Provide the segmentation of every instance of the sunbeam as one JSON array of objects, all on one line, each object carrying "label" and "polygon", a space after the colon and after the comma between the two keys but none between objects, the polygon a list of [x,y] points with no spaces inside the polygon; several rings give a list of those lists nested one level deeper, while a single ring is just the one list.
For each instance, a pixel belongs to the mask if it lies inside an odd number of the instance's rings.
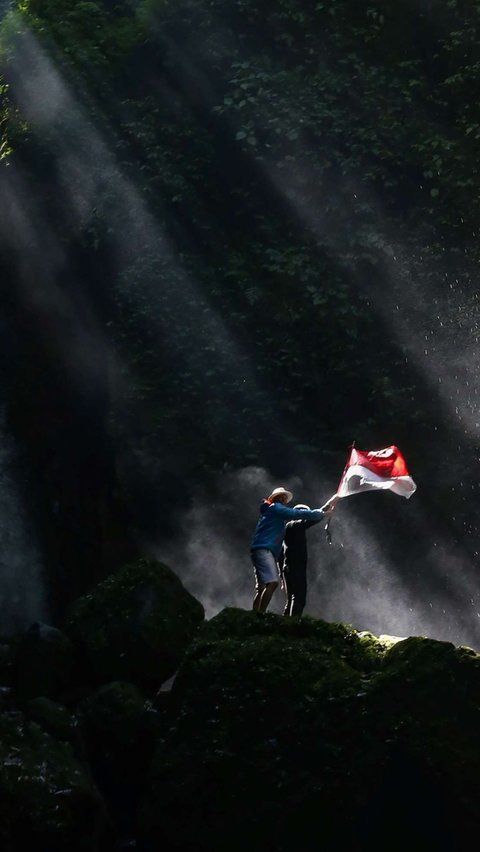
[{"label": "sunbeam", "polygon": [[[196,249],[183,234],[177,243],[168,192],[160,183],[154,206],[137,177],[149,156],[149,136],[139,138],[132,168],[127,168],[113,140],[119,136],[111,114],[123,115],[125,133],[133,112],[112,93],[110,119],[96,100],[94,111],[86,109],[93,92],[77,96],[72,64],[67,75],[41,40],[17,18],[8,74],[15,103],[33,138],[42,146],[49,179],[59,193],[50,206],[35,197],[20,163],[13,163],[1,178],[6,207],[1,220],[2,243],[16,258],[22,305],[39,317],[43,333],[77,393],[87,400],[108,385],[117,467],[125,478],[158,483],[168,474],[171,483],[183,469],[184,456],[196,454],[196,445],[168,444],[178,429],[178,411],[192,434],[200,433],[224,470],[212,491],[232,508],[236,497],[226,484],[230,475],[242,479],[246,466],[233,474],[228,453],[234,442],[248,446],[251,430],[263,440],[262,473],[238,510],[243,526],[232,547],[211,516],[208,500],[191,488],[187,496],[189,524],[176,523],[175,546],[153,524],[140,535],[159,556],[162,552],[197,591],[193,574],[197,558],[212,572],[212,591],[203,592],[211,614],[223,598],[246,605],[248,581],[236,588],[241,558],[248,567],[248,541],[258,502],[283,469],[293,471],[308,503],[318,494],[318,505],[331,493],[332,457],[326,463],[322,446],[301,445],[299,408],[309,386],[282,408],[275,403],[283,390],[263,367],[244,319],[261,309],[262,288],[277,291],[290,328],[295,328],[293,305],[290,280],[275,257],[285,249],[268,241],[273,232],[264,229],[263,257],[253,253],[236,299],[243,312],[222,313],[221,291],[236,251],[235,238],[219,247],[197,221],[184,226]],[[291,69],[303,99],[294,100],[279,58],[272,57],[269,95],[261,84],[263,64],[243,38],[199,3],[196,13],[219,52],[192,38],[179,47],[171,27],[159,27],[154,4],[145,6],[143,20],[152,42],[162,49],[162,60],[149,75],[149,97],[174,99],[200,123],[207,116],[212,137],[224,132],[259,193],[267,186],[280,219],[286,210],[296,228],[296,242],[312,245],[312,280],[305,298],[322,302],[322,282],[315,280],[315,250],[319,250],[359,296],[374,322],[396,358],[402,359],[434,401],[429,414],[475,449],[480,428],[477,410],[477,315],[474,301],[459,291],[468,274],[475,280],[465,260],[450,288],[444,284],[451,272],[446,262],[421,255],[423,237],[404,224],[350,162],[349,175],[312,157],[316,144],[334,161],[338,154],[327,134],[320,144],[322,126],[305,125],[305,101],[313,104],[320,93],[301,67]],[[351,511],[351,527],[338,523],[346,546],[318,555],[320,563],[335,564],[339,579],[328,614],[357,622],[378,616],[381,632],[387,632],[389,618],[401,634],[413,629],[452,633],[454,616],[438,621],[431,611],[438,604],[447,614],[475,599],[478,592],[471,550],[465,541],[448,543],[449,531],[440,535],[420,488],[417,524],[425,537],[430,531],[445,558],[441,565],[427,546],[429,571],[442,581],[435,601],[414,600],[423,593],[413,576],[401,576],[396,559],[383,548],[382,532]],[[104,280],[88,281],[88,270],[75,268],[76,286],[65,286],[76,238],[104,244],[108,258]],[[367,112],[363,77],[352,88],[348,102],[352,127],[362,115],[375,125],[376,112]],[[202,253],[220,252],[215,287],[209,287],[195,261]],[[322,581],[311,585],[310,611],[322,611],[326,589]],[[355,540],[364,583],[359,581],[351,564],[339,567]],[[209,189],[192,184],[192,197],[207,217]],[[413,522],[410,509],[398,508],[394,523],[399,530]],[[469,641],[476,641],[477,625],[469,612],[464,627]],[[329,402],[319,399],[319,435],[324,435],[322,417],[329,418]],[[317,62],[327,72],[333,58],[326,51]],[[463,578],[462,591],[452,577],[451,561]],[[438,472],[442,487],[449,488],[449,472]],[[254,122],[244,116],[250,101],[254,103]],[[181,405],[184,381],[189,382],[190,396]],[[162,369],[179,380],[162,384]],[[374,395],[375,370],[373,366],[367,390]],[[149,444],[149,432],[159,429],[157,444]],[[459,326],[462,330],[462,348],[452,336]],[[320,546],[313,535],[312,554],[316,561]],[[202,469],[203,457],[185,464]],[[326,194],[336,197],[334,206],[325,205]],[[425,116],[426,126],[436,128],[433,117]],[[215,210],[211,223],[216,227],[221,214]],[[97,68],[91,73],[91,84],[99,81]],[[360,344],[367,332],[359,323]],[[162,434],[156,412],[162,408]],[[243,535],[243,556],[236,556]],[[443,597],[448,585],[451,607]],[[368,591],[377,586],[378,600]],[[188,179],[178,174],[179,187]],[[159,502],[151,512],[163,512]]]}]

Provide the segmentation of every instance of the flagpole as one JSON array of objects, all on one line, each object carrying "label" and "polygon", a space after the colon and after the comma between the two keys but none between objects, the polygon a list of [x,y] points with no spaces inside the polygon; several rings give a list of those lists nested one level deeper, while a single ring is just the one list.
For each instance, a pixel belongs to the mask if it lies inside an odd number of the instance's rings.
[{"label": "flagpole", "polygon": [[[340,487],[348,467],[351,454],[351,451],[354,449],[356,441],[354,439],[349,447],[350,452],[339,482],[337,489],[337,494]],[[331,545],[332,543],[331,534],[329,529],[331,520],[335,506],[332,511],[332,512],[328,518],[324,528],[327,544]]]}]

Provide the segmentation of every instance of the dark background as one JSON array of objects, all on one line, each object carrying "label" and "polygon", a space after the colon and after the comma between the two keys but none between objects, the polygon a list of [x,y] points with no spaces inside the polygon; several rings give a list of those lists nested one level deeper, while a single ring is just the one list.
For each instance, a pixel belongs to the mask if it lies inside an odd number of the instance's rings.
[{"label": "dark background", "polygon": [[[293,488],[296,501],[320,506],[335,490],[353,440],[363,450],[399,445],[419,489],[409,502],[389,494],[365,495],[342,501],[332,523],[333,546],[326,546],[321,528],[311,532],[309,613],[377,632],[427,635],[479,647],[478,511],[478,162],[480,130],[477,56],[480,4],[473,2],[279,2],[275,4],[237,0],[68,3],[29,1],[2,5],[0,232],[3,427],[1,526],[4,543],[4,624],[11,629],[39,615],[60,621],[70,601],[140,552],[164,558],[213,613],[229,603],[249,607],[253,583],[247,549],[261,499],[278,483]],[[272,609],[284,605],[279,592]]]}]

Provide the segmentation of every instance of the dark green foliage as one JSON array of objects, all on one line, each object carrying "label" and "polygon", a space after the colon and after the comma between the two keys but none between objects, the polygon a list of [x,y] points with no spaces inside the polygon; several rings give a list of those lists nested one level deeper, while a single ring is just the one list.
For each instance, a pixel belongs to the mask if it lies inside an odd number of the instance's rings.
[{"label": "dark green foliage", "polygon": [[82,69],[86,75],[91,74],[93,69],[108,75],[118,74],[144,34],[131,4],[127,2],[119,2],[113,5],[108,2],[82,0],[74,5],[56,0],[45,3],[40,0],[27,0],[19,4],[20,18],[18,28],[25,25],[45,40],[46,45],[56,47],[60,55],[77,69]]},{"label": "dark green foliage", "polygon": [[[388,0],[364,8],[351,0],[325,4],[295,2],[258,6],[250,0],[131,4],[22,3],[4,26],[2,54],[6,101],[1,116],[7,156],[1,178],[20,175],[39,208],[32,225],[29,202],[20,207],[34,231],[46,220],[53,254],[67,259],[52,277],[46,246],[29,258],[66,297],[67,317],[81,316],[78,346],[100,339],[87,368],[79,358],[73,371],[57,369],[65,354],[42,314],[33,316],[24,334],[23,240],[5,261],[21,358],[16,356],[11,419],[30,452],[29,461],[38,497],[48,494],[39,522],[55,565],[52,588],[72,600],[122,563],[122,530],[133,528],[134,537],[168,535],[175,526],[175,506],[185,502],[185,482],[211,484],[222,470],[256,464],[276,475],[320,475],[335,485],[351,440],[367,448],[398,443],[420,485],[435,481],[436,489],[422,492],[423,506],[442,536],[477,552],[476,401],[472,378],[479,315],[476,291],[478,197],[473,189],[478,166],[474,47],[479,23],[479,4],[396,4]],[[42,120],[25,97],[23,76],[35,74],[22,53],[32,43],[50,61],[58,87],[44,87],[38,100],[52,120]],[[391,552],[403,534],[399,512],[391,527]],[[457,490],[455,512],[448,510],[453,488]],[[60,495],[58,515],[51,509]]]},{"label": "dark green foliage", "polygon": [[[478,70],[473,56],[479,28],[479,4],[377,2],[366,7],[351,0],[313,4],[296,1],[259,5],[252,0],[119,3],[27,2],[8,18],[3,43],[7,102],[1,116],[8,162],[26,167],[37,197],[50,199],[56,231],[85,271],[77,285],[83,292],[93,274],[103,329],[114,349],[109,427],[122,488],[140,531],[155,528],[156,510],[180,478],[211,479],[226,463],[235,467],[252,464],[295,472],[322,461],[335,479],[352,438],[365,447],[398,443],[420,477],[430,478],[438,445],[449,457],[434,502],[439,513],[454,482],[462,481],[462,511],[447,520],[457,534],[473,523],[465,497],[472,483],[463,461],[458,461],[457,423],[452,412],[447,424],[441,385],[423,373],[423,357],[414,363],[410,354],[422,338],[432,347],[441,321],[445,341],[459,338],[471,346],[479,310],[472,280],[479,251],[476,238],[479,117],[472,93]],[[83,119],[72,131],[67,110],[49,128],[26,124],[18,105],[21,75],[14,62],[29,29],[52,61]],[[74,198],[91,185],[80,216],[68,193],[74,183]],[[69,157],[79,165],[75,176],[62,178],[62,165]],[[469,458],[475,450],[461,432],[461,448]]]}]

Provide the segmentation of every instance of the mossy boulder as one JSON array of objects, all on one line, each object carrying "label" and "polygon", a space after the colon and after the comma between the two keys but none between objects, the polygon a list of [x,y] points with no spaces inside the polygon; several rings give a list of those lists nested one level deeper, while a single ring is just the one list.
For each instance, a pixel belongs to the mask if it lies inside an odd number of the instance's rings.
[{"label": "mossy boulder", "polygon": [[57,741],[39,725],[19,713],[0,714],[0,848],[13,852],[23,852],[26,848],[42,852],[103,852],[109,836],[109,828],[103,800],[84,763],[78,759],[69,743]]},{"label": "mossy boulder", "polygon": [[87,676],[96,686],[114,681],[127,681],[148,692],[155,690],[175,673],[184,654],[204,617],[203,605],[187,591],[179,579],[169,567],[155,560],[141,559],[124,567],[107,578],[74,604],[67,619],[65,629],[82,654]]},{"label": "mossy boulder", "polygon": [[[152,778],[141,809],[142,841],[148,851],[158,848],[220,852],[228,835],[229,849],[274,850],[334,848],[399,850],[411,845],[412,831],[424,848],[457,849],[465,818],[469,829],[480,829],[480,817],[474,815],[480,764],[476,741],[479,719],[478,654],[438,642],[414,638],[398,641],[355,632],[351,627],[308,618],[294,619],[226,609],[202,627],[184,659],[172,687],[170,730],[158,745],[152,765]],[[452,680],[463,685],[439,712],[434,696],[441,703],[452,685]],[[453,781],[442,783],[442,770]],[[401,699],[403,681],[409,697]]]},{"label": "mossy boulder", "polygon": [[480,655],[470,649],[422,637],[410,637],[398,643],[385,653],[382,675],[371,684],[371,709],[372,719],[376,717],[378,730],[392,739],[396,747],[394,761],[397,773],[407,775],[411,789],[414,771],[424,787],[436,790],[436,802],[431,802],[432,815],[441,804],[442,811],[436,820],[447,830],[459,820],[460,828],[456,827],[454,833],[461,838],[479,830],[478,796],[480,772],[480,750],[476,744],[480,727]]}]

